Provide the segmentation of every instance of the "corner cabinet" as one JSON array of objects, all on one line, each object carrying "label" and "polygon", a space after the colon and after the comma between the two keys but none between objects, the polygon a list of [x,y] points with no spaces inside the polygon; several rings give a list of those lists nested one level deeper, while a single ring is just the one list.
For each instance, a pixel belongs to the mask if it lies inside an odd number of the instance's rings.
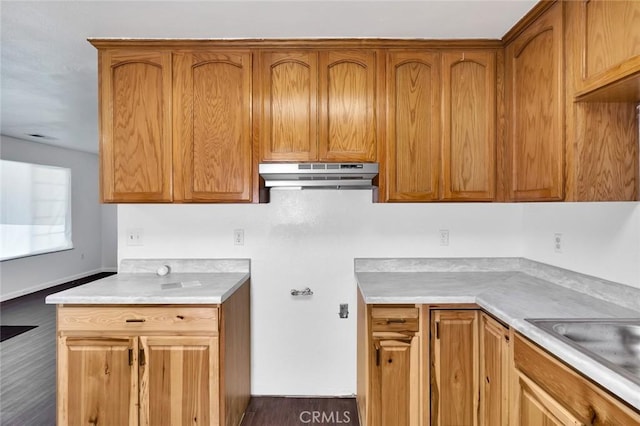
[{"label": "corner cabinet", "polygon": [[563,2],[556,2],[506,46],[505,56],[506,70],[506,94],[508,133],[507,138],[506,181],[509,188],[509,198],[514,201],[559,200],[564,199],[564,161],[565,157],[564,96]]},{"label": "corner cabinet", "polygon": [[480,353],[479,374],[480,407],[479,414],[479,426],[508,426],[509,401],[510,355],[509,351],[510,345],[509,329],[485,313],[480,311],[479,338],[479,349]]},{"label": "corner cabinet", "polygon": [[461,425],[508,426],[509,388],[509,341],[508,328],[480,310],[434,309],[431,312],[431,384],[430,389],[431,411],[431,425]]},{"label": "corner cabinet", "polygon": [[252,55],[250,51],[193,51],[114,48],[97,41],[99,51],[101,198],[105,202],[250,202],[252,198]]},{"label": "corner cabinet", "polygon": [[172,202],[172,87],[171,52],[140,50],[107,50],[99,51],[99,58],[101,193],[103,202]]},{"label": "corner cabinet", "polygon": [[246,202],[251,200],[252,164],[251,160],[252,144],[251,106],[252,92],[252,56],[250,51],[223,51],[217,52],[174,52],[174,201],[223,201]]},{"label": "corner cabinet", "polygon": [[269,51],[260,53],[260,69],[261,123],[260,132],[262,161],[375,161],[376,157],[376,51],[363,49],[359,50],[315,50]]},{"label": "corner cabinet", "polygon": [[57,424],[157,425],[193,424],[198,425],[238,425],[250,399],[250,347],[249,284],[246,283],[221,305],[171,305],[163,306],[115,305],[105,306],[71,305],[58,305],[57,340],[58,363],[57,386]]},{"label": "corner cabinet", "polygon": [[432,310],[431,315],[431,425],[477,425],[477,416],[479,404],[478,377],[479,354],[478,335],[478,310]]}]

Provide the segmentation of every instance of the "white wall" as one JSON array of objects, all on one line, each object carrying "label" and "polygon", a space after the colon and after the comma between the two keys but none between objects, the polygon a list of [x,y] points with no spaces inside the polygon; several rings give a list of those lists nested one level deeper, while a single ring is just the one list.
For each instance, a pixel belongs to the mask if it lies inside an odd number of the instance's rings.
[{"label": "white wall", "polygon": [[[347,395],[355,392],[355,282],[353,276],[353,257],[521,256],[640,288],[640,203],[620,203],[416,204],[372,204],[369,191],[281,191],[272,191],[272,202],[265,205],[118,205],[118,258],[175,257],[242,257],[252,259],[252,393],[258,395]],[[128,228],[143,228],[143,246],[127,246],[125,235]],[[289,289],[307,287],[316,293],[309,300],[290,297]],[[233,246],[233,229],[245,230],[245,246]],[[450,247],[439,246],[439,229],[450,229]],[[351,314],[348,320],[338,319],[339,303],[349,303]],[[563,233],[563,253],[554,252],[553,237],[555,233]]]},{"label": "white wall", "polygon": [[[2,136],[0,155],[3,159],[66,167],[72,169],[72,238],[75,249],[0,262],[0,300],[5,300],[102,271],[104,267],[108,269],[116,266],[115,258],[116,246],[113,240],[103,246],[102,233],[108,234],[111,227],[111,234],[115,235],[115,209],[104,212],[98,201],[98,159],[97,155]],[[107,255],[103,256],[103,252],[112,252],[111,257]],[[103,216],[106,221],[103,226]],[[105,257],[107,263],[102,262]]]},{"label": "white wall", "polygon": [[117,229],[117,204],[102,204],[101,208],[102,220],[101,243],[102,241],[102,257],[101,262],[103,271],[116,272],[118,263],[117,258],[117,240],[118,236]]},{"label": "white wall", "polygon": [[[356,287],[353,275],[353,258],[358,257],[492,256],[521,256],[522,204],[372,204],[370,191],[337,191],[315,190],[299,191],[273,190],[270,205],[118,205],[118,258],[147,258],[160,257],[195,258],[199,257],[252,258],[252,393],[258,395],[347,395],[355,392],[355,329]],[[125,236],[128,228],[143,228],[143,246],[127,246]],[[292,298],[289,290],[308,286],[315,292],[310,299]],[[233,246],[233,229],[245,230],[245,246]],[[450,229],[450,247],[440,247],[438,233],[440,229]],[[339,303],[349,303],[351,314],[348,320],[338,319]]]},{"label": "white wall", "polygon": [[[532,203],[524,205],[523,230],[524,256],[531,259],[640,288],[640,202],[617,202],[615,203]],[[562,233],[562,253],[556,253],[553,243],[555,233]]]}]

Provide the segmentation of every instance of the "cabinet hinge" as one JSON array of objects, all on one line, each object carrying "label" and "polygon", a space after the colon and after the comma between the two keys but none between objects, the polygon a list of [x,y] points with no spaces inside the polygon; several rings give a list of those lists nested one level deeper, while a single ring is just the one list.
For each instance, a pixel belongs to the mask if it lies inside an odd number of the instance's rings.
[{"label": "cabinet hinge", "polygon": [[145,360],[145,356],[144,349],[140,349],[139,352],[139,364],[140,366],[144,366],[146,362]]},{"label": "cabinet hinge", "polygon": [[128,350],[128,362],[131,367],[133,364],[133,350],[134,349],[130,348]]},{"label": "cabinet hinge", "polygon": [[435,324],[435,335],[436,339],[439,339],[440,337],[440,325],[439,321],[436,321]]}]

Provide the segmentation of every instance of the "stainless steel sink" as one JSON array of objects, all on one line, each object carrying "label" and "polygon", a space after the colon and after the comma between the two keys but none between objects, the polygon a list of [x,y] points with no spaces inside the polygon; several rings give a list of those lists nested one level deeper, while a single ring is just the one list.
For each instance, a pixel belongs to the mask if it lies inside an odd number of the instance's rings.
[{"label": "stainless steel sink", "polygon": [[632,381],[640,385],[640,319],[528,319],[526,320],[566,343]]}]

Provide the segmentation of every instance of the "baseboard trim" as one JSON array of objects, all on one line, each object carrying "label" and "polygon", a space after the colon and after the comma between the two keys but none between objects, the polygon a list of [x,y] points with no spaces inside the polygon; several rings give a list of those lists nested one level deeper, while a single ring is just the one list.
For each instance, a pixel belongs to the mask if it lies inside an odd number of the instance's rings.
[{"label": "baseboard trim", "polygon": [[107,267],[103,268],[100,268],[61,278],[43,283],[27,288],[0,295],[0,302],[4,302],[22,296],[40,291],[76,280],[100,273],[105,272],[117,272],[117,268],[113,267]]}]

